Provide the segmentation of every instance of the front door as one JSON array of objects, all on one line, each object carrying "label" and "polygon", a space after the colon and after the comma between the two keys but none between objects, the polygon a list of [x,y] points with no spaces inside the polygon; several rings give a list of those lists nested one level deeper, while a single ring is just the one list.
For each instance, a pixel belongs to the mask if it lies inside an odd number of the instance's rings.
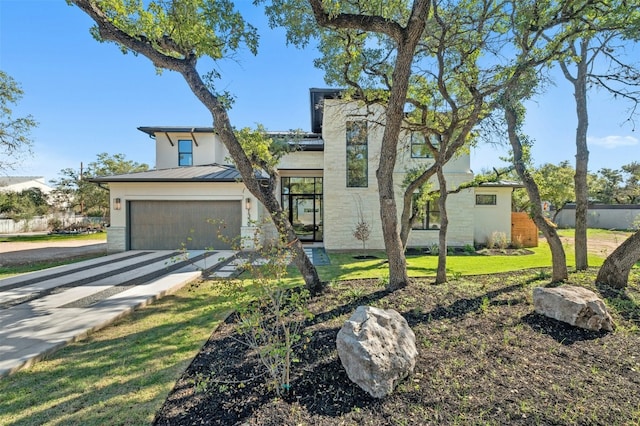
[{"label": "front door", "polygon": [[320,196],[311,195],[291,195],[291,220],[298,237],[301,241],[318,241],[322,240],[322,209],[321,205],[322,201]]},{"label": "front door", "polygon": [[299,239],[304,242],[309,242],[322,241],[323,237],[322,186],[322,178],[318,177],[283,177],[281,181],[282,183],[282,204],[284,209],[287,213],[289,219],[292,224]]}]

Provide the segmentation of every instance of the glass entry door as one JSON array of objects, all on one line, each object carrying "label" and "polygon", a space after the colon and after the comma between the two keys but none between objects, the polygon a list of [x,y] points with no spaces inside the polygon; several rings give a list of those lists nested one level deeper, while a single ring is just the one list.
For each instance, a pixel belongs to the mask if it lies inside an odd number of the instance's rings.
[{"label": "glass entry door", "polygon": [[292,224],[299,239],[304,242],[309,242],[322,241],[323,237],[322,208],[322,178],[308,178],[282,177],[282,204]]},{"label": "glass entry door", "polygon": [[301,195],[291,195],[291,214],[292,223],[298,236],[301,241],[318,241],[322,240],[322,220],[321,197],[317,196]]}]

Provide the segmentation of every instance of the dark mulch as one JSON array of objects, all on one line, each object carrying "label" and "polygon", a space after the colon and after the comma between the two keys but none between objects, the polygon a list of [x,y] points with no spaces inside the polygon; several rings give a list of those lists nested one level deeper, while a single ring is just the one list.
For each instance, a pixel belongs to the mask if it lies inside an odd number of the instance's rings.
[{"label": "dark mulch", "polygon": [[[156,418],[157,425],[415,425],[438,424],[497,424],[588,425],[637,424],[640,414],[640,309],[633,300],[640,300],[637,275],[630,299],[619,298],[608,300],[619,328],[613,333],[598,333],[581,330],[533,313],[531,293],[533,287],[547,284],[542,273],[529,272],[474,277],[437,286],[426,280],[414,282],[409,288],[389,293],[378,279],[335,283],[310,305],[316,315],[307,328],[312,338],[293,368],[292,389],[284,398],[278,398],[266,387],[262,367],[238,340],[231,320],[216,330],[174,388]],[[335,337],[342,324],[360,304],[396,309],[406,318],[416,334],[419,357],[414,373],[400,385],[392,395],[382,400],[374,399],[348,380],[335,350]],[[594,272],[572,276],[573,283],[590,287]]]}]

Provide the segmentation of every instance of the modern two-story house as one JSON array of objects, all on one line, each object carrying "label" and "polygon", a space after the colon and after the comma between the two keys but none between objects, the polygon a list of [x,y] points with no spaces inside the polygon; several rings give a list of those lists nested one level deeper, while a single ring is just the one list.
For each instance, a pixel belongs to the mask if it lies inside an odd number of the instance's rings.
[{"label": "modern two-story house", "polygon": [[[242,237],[246,246],[268,214],[242,183],[241,176],[231,162],[228,152],[211,127],[139,127],[155,142],[156,168],[149,171],[98,178],[94,181],[108,183],[111,195],[111,225],[108,229],[108,248],[110,252],[138,249],[201,249],[229,248],[231,239]],[[283,207],[297,230],[300,241],[321,244],[328,250],[360,249],[363,243],[354,237],[355,225],[363,220],[371,226],[371,234],[365,245],[371,249],[384,249],[379,212],[379,202],[375,172],[383,133],[384,114],[382,110],[342,100],[335,89],[310,89],[312,131],[294,139],[296,148],[282,158],[278,166],[280,177],[278,192]],[[447,202],[449,221],[448,246],[459,246],[485,242],[493,232],[502,232],[511,239],[511,193],[515,185],[500,183],[465,190],[449,196]],[[403,191],[402,182],[407,171],[414,166],[427,165],[432,161],[422,139],[407,133],[399,143],[394,179],[399,206]],[[415,224],[409,239],[408,247],[428,247],[437,243],[440,216],[436,201],[427,203],[424,219]],[[445,169],[449,187],[453,188],[473,178],[468,153],[451,160]]]}]

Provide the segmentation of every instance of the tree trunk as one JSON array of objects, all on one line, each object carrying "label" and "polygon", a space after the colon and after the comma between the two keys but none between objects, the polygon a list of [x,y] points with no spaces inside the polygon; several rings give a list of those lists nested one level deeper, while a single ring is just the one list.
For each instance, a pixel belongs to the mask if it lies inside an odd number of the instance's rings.
[{"label": "tree trunk", "polygon": [[576,205],[575,216],[575,258],[577,270],[584,270],[588,269],[587,244],[588,187],[587,182],[589,153],[587,143],[588,118],[587,99],[587,56],[588,40],[582,39],[580,43],[580,54],[582,59],[577,64],[577,78],[573,81],[578,123],[576,133],[576,171],[574,176]]},{"label": "tree trunk", "polygon": [[404,113],[404,106],[408,89],[409,79],[415,48],[425,26],[424,18],[415,17],[414,21],[410,22],[404,43],[399,44],[395,67],[393,73],[393,85],[387,107],[385,121],[385,128],[381,148],[378,168],[376,173],[378,184],[380,207],[380,212],[384,242],[389,262],[389,289],[394,290],[407,286],[409,282],[406,265],[404,246],[400,237],[400,229],[398,219],[398,213],[394,187],[393,174],[396,162],[398,142]]},{"label": "tree trunk", "polygon": [[640,260],[640,231],[638,231],[626,240],[606,258],[598,273],[596,280],[596,284],[603,284],[616,289],[624,289],[627,285],[631,268]]},{"label": "tree trunk", "polygon": [[286,238],[286,242],[293,254],[293,261],[303,277],[306,287],[312,295],[322,291],[323,287],[315,267],[305,253],[301,242],[298,238],[293,227],[284,213],[275,194],[276,177],[271,175],[270,184],[266,186],[257,179],[253,166],[244,152],[233,131],[227,112],[205,86],[195,68],[189,68],[181,72],[191,89],[212,114],[215,131],[228,149],[243,179],[243,183],[249,190],[265,207],[269,212],[279,234]]},{"label": "tree trunk", "polygon": [[447,282],[447,272],[446,268],[447,264],[447,241],[446,241],[448,225],[448,219],[446,207],[447,193],[446,179],[445,178],[442,163],[437,168],[437,173],[439,185],[440,196],[438,201],[440,212],[439,248],[439,252],[436,279],[436,284],[441,284]]},{"label": "tree trunk", "polygon": [[275,191],[277,175],[272,175],[266,187],[257,177],[253,165],[242,148],[234,133],[226,110],[216,95],[210,91],[203,81],[197,70],[197,57],[193,55],[187,55],[183,58],[173,57],[158,50],[150,43],[131,36],[114,25],[100,7],[91,0],[73,0],[72,2],[85,12],[96,22],[101,39],[115,42],[150,59],[156,67],[175,71],[181,74],[194,94],[211,113],[215,130],[228,150],[233,159],[246,187],[265,207],[269,212],[278,231],[289,242],[294,258],[294,262],[301,272],[307,288],[311,293],[316,293],[322,290],[322,284],[315,268],[305,254],[301,243],[297,238],[292,226],[284,214],[275,195]]},{"label": "tree trunk", "polygon": [[432,2],[426,0],[415,0],[408,21],[404,28],[392,20],[370,15],[365,16],[340,13],[333,15],[325,11],[322,0],[309,0],[314,16],[319,25],[334,28],[354,29],[387,34],[394,39],[397,45],[397,53],[391,80],[393,82],[387,104],[384,129],[378,167],[376,174],[378,185],[383,238],[389,262],[389,289],[394,290],[406,286],[408,282],[404,249],[399,232],[398,215],[394,189],[393,174],[396,161],[398,144],[412,64],[416,47],[422,36],[426,25],[426,19]]},{"label": "tree trunk", "polygon": [[504,106],[505,117],[508,128],[508,135],[513,151],[513,159],[515,168],[526,189],[532,204],[533,219],[538,228],[542,231],[550,247],[552,255],[552,282],[559,282],[568,279],[568,272],[566,264],[566,257],[562,243],[557,233],[554,228],[545,218],[542,211],[541,201],[539,191],[537,185],[534,180],[526,169],[523,160],[523,153],[522,144],[517,133],[517,114],[512,106],[508,105]]}]

